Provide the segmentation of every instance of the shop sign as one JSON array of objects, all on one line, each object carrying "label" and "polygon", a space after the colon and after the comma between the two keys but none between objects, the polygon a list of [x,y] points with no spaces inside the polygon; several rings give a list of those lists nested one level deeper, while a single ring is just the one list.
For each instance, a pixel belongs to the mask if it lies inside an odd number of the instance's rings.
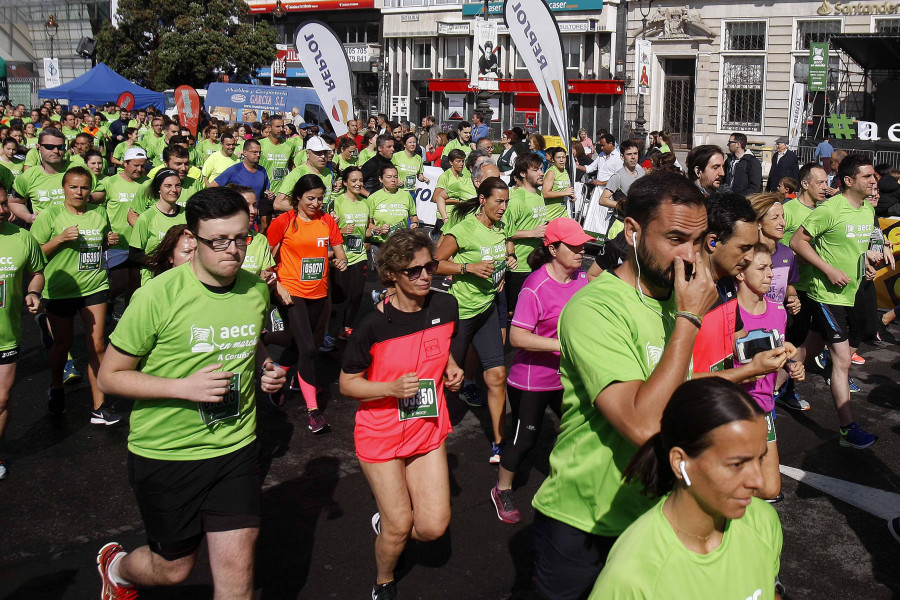
[{"label": "shop sign", "polygon": [[810,42],[809,66],[808,89],[809,92],[823,92],[827,91],[828,60],[829,46],[828,42]]},{"label": "shop sign", "polygon": [[588,21],[558,21],[559,29],[561,33],[582,33],[588,31]]},{"label": "shop sign", "polygon": [[370,53],[369,46],[365,44],[354,45],[345,43],[344,48],[349,61],[350,63],[368,63],[370,58]]},{"label": "shop sign", "polygon": [[469,35],[470,31],[470,23],[448,23],[438,22],[437,27],[437,33],[440,35]]},{"label": "shop sign", "polygon": [[[299,2],[287,1],[281,3],[282,9],[288,12],[316,10],[329,10],[375,8],[374,0],[309,0],[311,1]],[[251,14],[268,13],[272,13],[275,8],[277,3],[270,0],[246,0]]]},{"label": "shop sign", "polygon": [[[571,11],[600,11],[603,6],[603,0],[547,0],[547,3],[552,12]],[[484,8],[484,2],[468,2],[463,4],[462,9],[462,14],[466,16],[482,15]],[[499,15],[503,13],[503,2],[493,2],[488,5],[489,14],[495,14]]]},{"label": "shop sign", "polygon": [[817,10],[817,14],[824,16],[831,15],[882,15],[897,14],[900,7],[900,3],[883,1],[879,2],[840,2],[832,4],[824,0]]},{"label": "shop sign", "polygon": [[419,15],[417,14],[402,14],[401,17],[401,22],[406,22],[419,21]]}]

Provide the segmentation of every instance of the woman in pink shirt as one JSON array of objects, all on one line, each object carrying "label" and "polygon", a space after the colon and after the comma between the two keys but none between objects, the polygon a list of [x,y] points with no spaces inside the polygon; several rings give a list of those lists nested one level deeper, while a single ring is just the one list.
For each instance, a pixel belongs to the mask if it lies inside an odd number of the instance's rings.
[{"label": "woman in pink shirt", "polygon": [[573,295],[589,283],[586,274],[581,268],[586,243],[594,239],[585,233],[577,222],[567,217],[561,217],[550,221],[546,228],[543,245],[529,256],[528,264],[535,271],[524,281],[510,327],[510,342],[517,350],[508,376],[507,389],[513,417],[516,424],[514,435],[502,452],[497,483],[490,492],[498,515],[503,522],[516,523],[521,518],[514,499],[512,485],[515,473],[538,439],[544,414],[548,405],[559,415],[562,396],[562,385],[559,373],[560,361],[560,347],[557,335],[557,322],[563,307]]}]

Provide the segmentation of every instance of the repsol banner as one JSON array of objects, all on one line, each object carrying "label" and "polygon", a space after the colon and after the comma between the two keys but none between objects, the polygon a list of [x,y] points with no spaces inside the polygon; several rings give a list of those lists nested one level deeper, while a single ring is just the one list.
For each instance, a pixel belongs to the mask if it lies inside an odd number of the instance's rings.
[{"label": "repsol banner", "polygon": [[568,85],[563,59],[562,41],[558,24],[547,3],[543,0],[505,0],[503,8],[504,20],[516,50],[522,58],[556,129],[563,140],[570,140],[567,97],[568,93]]},{"label": "repsol banner", "polygon": [[420,223],[432,225],[436,222],[437,214],[437,207],[433,197],[437,181],[444,171],[438,167],[424,166],[423,173],[425,178],[429,180],[429,184],[418,180],[413,194],[416,205],[417,215]]},{"label": "repsol banner", "polygon": [[351,72],[350,64],[343,45],[333,30],[321,21],[309,21],[299,26],[295,33],[295,45],[300,63],[302,64],[320,100],[325,108],[336,135],[345,135],[348,131],[346,123],[354,115]]}]

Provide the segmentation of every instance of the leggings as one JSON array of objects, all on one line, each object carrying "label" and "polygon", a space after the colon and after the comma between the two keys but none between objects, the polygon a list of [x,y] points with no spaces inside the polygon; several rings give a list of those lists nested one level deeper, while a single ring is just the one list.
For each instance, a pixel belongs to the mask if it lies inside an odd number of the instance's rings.
[{"label": "leggings", "polygon": [[315,358],[320,340],[316,339],[315,333],[328,302],[328,298],[310,299],[292,296],[293,305],[278,307],[285,325],[285,331],[267,335],[264,342],[268,344],[272,343],[286,346],[280,358],[282,365],[295,364],[302,394],[308,408],[316,408],[315,379]]},{"label": "leggings", "polygon": [[564,390],[542,391],[527,391],[508,385],[507,390],[512,414],[515,424],[515,431],[511,440],[504,449],[501,455],[501,466],[510,472],[515,473],[531,450],[536,444],[539,437],[546,408],[550,407],[559,418],[561,411],[561,401]]},{"label": "leggings", "polygon": [[343,327],[353,327],[360,308],[364,290],[368,268],[367,261],[361,261],[353,265],[349,265],[345,271],[333,271],[332,301],[336,304],[347,302],[343,308],[344,312],[342,323]]}]

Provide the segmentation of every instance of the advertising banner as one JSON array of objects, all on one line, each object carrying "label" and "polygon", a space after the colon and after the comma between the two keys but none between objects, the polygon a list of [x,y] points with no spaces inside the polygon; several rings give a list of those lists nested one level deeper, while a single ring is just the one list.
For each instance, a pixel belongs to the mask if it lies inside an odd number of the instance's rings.
[{"label": "advertising banner", "polygon": [[44,70],[45,87],[50,88],[60,86],[61,82],[58,58],[43,58]]},{"label": "advertising banner", "polygon": [[199,95],[193,87],[186,85],[182,85],[175,89],[174,93],[178,117],[181,126],[187,127],[191,132],[196,138],[201,107]]},{"label": "advertising banner", "polygon": [[348,132],[346,122],[355,115],[353,104],[353,90],[350,64],[342,43],[333,30],[327,25],[318,21],[309,21],[299,26],[294,34],[295,44],[299,59],[307,73],[320,101],[324,107],[336,135],[340,136]]},{"label": "advertising banner", "polygon": [[805,114],[807,101],[806,94],[806,86],[801,82],[795,82],[792,87],[792,91],[789,120],[789,148],[796,151],[805,126]]},{"label": "advertising banner", "polygon": [[498,29],[496,20],[476,19],[474,26],[474,41],[472,57],[470,87],[474,89],[494,91],[498,90],[498,80],[500,76],[500,49],[497,42]]},{"label": "advertising banner", "polygon": [[515,48],[523,60],[555,127],[562,138],[569,140],[571,136],[568,114],[568,84],[563,59],[562,41],[557,22],[547,3],[543,0],[504,0],[504,20]]},{"label": "advertising banner", "polygon": [[823,92],[827,91],[828,64],[829,44],[826,42],[810,42],[809,66],[808,87],[809,92]]},{"label": "advertising banner", "polygon": [[[876,291],[878,307],[885,310],[890,310],[900,303],[900,268],[892,270],[885,266],[876,272],[874,283]],[[893,244],[893,248],[900,249],[900,219],[894,218],[879,218],[879,225],[884,233],[885,239]]]},{"label": "advertising banner", "polygon": [[[281,8],[287,12],[325,10],[329,11],[336,10],[375,8],[374,0],[304,0],[299,2],[295,2],[290,0],[286,0],[281,3]],[[247,0],[250,14],[267,13],[272,13],[278,4],[277,2],[270,0]]]},{"label": "advertising banner", "polygon": [[[603,0],[548,0],[547,4],[550,9],[555,12],[574,11],[601,11],[603,7]],[[465,2],[462,7],[462,15],[469,16],[484,14],[484,2]],[[488,13],[498,15],[503,13],[503,3],[499,2],[493,2],[488,5]]]},{"label": "advertising banner", "polygon": [[430,183],[421,182],[417,180],[415,189],[413,195],[416,205],[417,215],[420,223],[431,225],[435,224],[437,216],[437,205],[432,199],[437,181],[444,171],[438,167],[424,166],[423,173]]},{"label": "advertising banner", "polygon": [[134,95],[130,92],[123,92],[118,98],[116,102],[116,106],[123,110],[127,110],[129,111],[133,108],[135,103],[135,99]]},{"label": "advertising banner", "polygon": [[636,88],[636,93],[642,95],[649,95],[650,91],[651,77],[651,58],[652,48],[650,40],[640,39],[635,41],[635,57],[636,63],[635,72],[638,76],[635,78]]}]

